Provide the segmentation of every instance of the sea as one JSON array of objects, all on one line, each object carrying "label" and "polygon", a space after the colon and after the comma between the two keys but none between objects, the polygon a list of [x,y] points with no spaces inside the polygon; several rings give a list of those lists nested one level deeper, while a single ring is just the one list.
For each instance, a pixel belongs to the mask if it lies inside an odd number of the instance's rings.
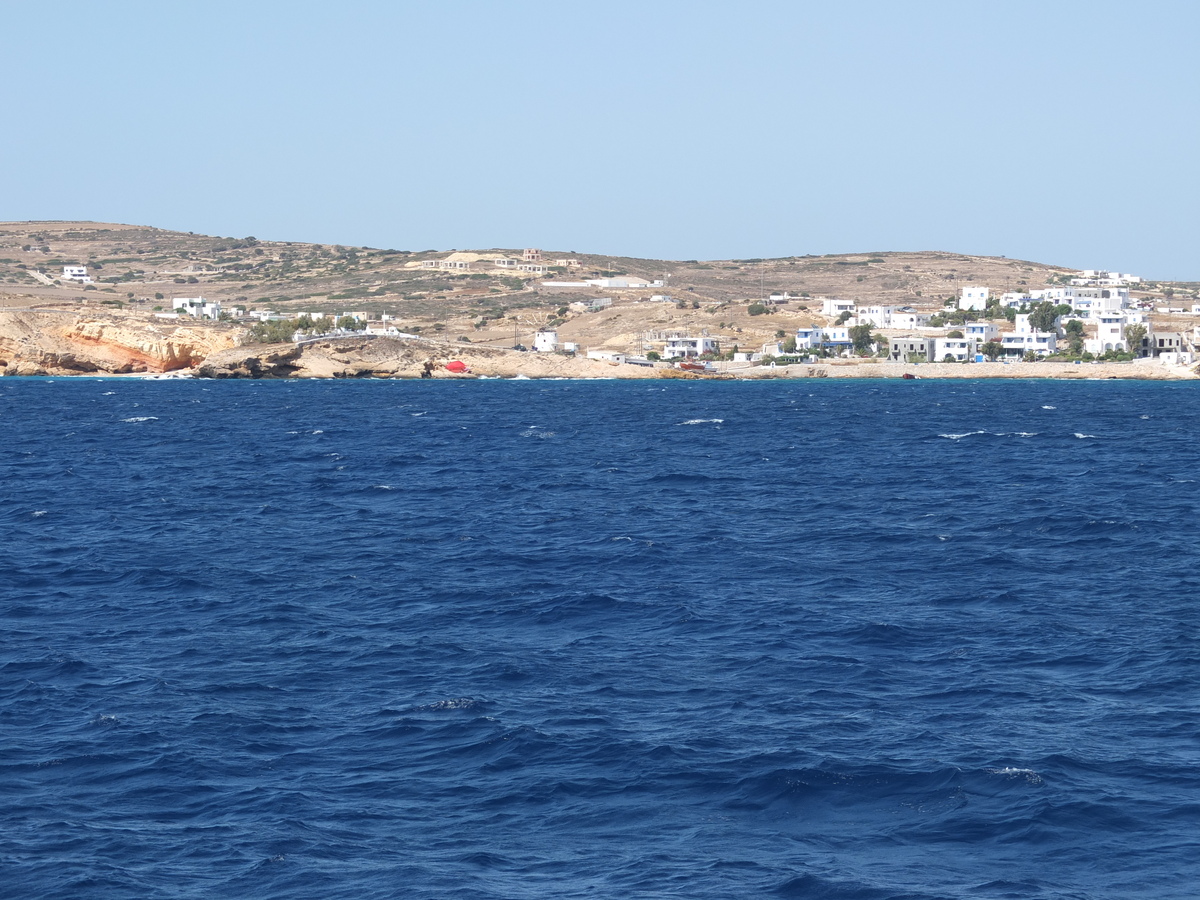
[{"label": "sea", "polygon": [[1200,897],[1200,383],[1053,380],[505,381],[243,381],[5,378],[0,380],[0,890],[2,898],[810,898],[836,900],[1188,898]]}]

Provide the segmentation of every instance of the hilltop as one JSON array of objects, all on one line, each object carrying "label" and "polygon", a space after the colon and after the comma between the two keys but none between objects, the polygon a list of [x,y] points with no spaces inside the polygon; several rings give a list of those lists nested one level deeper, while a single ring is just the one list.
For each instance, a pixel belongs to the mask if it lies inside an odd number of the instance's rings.
[{"label": "hilltop", "polygon": [[[1075,271],[1039,262],[941,252],[880,252],[771,259],[659,260],[542,249],[543,273],[496,268],[492,259],[521,259],[522,248],[484,248],[450,251],[384,249],[203,235],[140,226],[87,222],[0,222],[0,307],[53,309],[91,320],[108,317],[135,331],[138,322],[164,324],[152,314],[170,310],[172,297],[204,297],[229,309],[272,310],[280,314],[353,312],[390,317],[398,329],[438,340],[502,348],[531,343],[535,330],[550,324],[561,338],[587,347],[644,353],[654,338],[670,332],[708,333],[723,340],[721,345],[754,348],[803,324],[828,324],[817,298],[831,295],[866,305],[907,305],[926,312],[936,312],[966,284],[988,285],[995,291],[1030,291],[1066,281]],[[620,277],[662,284],[643,288],[556,287],[544,283]],[[1149,298],[1196,297],[1198,285],[1147,282],[1138,293]],[[92,284],[65,283],[59,278],[65,265],[87,265]],[[243,325],[208,326],[225,332],[215,343],[228,346],[246,340]],[[606,309],[585,312],[571,305],[601,296],[613,301]],[[775,304],[758,301],[786,292],[790,298]],[[645,302],[655,295],[672,297],[671,302]],[[9,335],[9,356],[20,350]],[[468,269],[435,268],[453,262]]]}]

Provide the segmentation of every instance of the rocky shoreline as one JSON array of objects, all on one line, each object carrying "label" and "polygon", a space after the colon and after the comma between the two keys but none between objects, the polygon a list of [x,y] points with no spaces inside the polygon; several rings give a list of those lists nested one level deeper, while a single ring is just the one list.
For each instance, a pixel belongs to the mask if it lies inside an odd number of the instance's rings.
[{"label": "rocky shoreline", "polygon": [[1199,367],[1170,366],[1148,359],[1125,363],[902,363],[873,359],[840,359],[784,366],[719,363],[708,373],[684,372],[665,363],[646,366],[551,353],[526,352],[424,338],[351,335],[269,345],[241,343],[245,330],[233,325],[148,320],[115,314],[84,313],[58,309],[0,310],[0,371],[9,376],[53,376],[134,374],[208,378],[296,378],[300,379],[393,378],[471,379],[476,378],[569,378],[590,379],[665,378],[747,380],[805,378],[1020,378],[1185,380],[1200,379]]}]

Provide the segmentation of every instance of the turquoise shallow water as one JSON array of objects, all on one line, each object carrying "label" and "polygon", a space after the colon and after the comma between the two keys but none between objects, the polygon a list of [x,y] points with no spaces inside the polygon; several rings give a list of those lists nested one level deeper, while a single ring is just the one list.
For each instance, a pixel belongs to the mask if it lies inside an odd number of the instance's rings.
[{"label": "turquoise shallow water", "polygon": [[1192,898],[1200,891],[1200,757],[1197,470],[1200,395],[1192,384],[1018,382],[686,383],[162,382],[0,379],[0,725],[0,864],[7,897],[447,897]]}]

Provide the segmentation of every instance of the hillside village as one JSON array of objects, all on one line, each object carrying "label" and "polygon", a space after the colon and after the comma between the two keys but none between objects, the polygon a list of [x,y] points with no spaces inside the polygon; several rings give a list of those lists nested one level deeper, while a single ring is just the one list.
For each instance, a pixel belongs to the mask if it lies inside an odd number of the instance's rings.
[{"label": "hillside village", "polygon": [[[299,344],[347,337],[431,340],[457,346],[593,359],[613,365],[720,373],[839,360],[881,360],[911,364],[1155,359],[1169,366],[1194,366],[1200,346],[1200,285],[1150,281],[1130,274],[1093,270],[1075,271],[1025,261],[942,253],[888,253],[701,262],[649,260],[539,250],[401,251],[201,236],[141,227],[76,223],[0,223],[0,308],[101,314],[159,330],[185,324],[220,330],[230,345]],[[20,356],[21,347],[11,341],[7,356]],[[7,362],[0,334],[0,364]]]}]

